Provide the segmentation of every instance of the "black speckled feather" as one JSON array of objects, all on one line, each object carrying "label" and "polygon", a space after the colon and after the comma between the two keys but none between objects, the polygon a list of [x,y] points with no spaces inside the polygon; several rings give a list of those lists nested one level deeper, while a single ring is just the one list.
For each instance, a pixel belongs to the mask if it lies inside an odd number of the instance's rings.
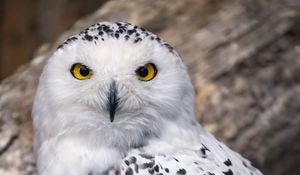
[{"label": "black speckled feather", "polygon": [[74,42],[72,41],[81,40],[94,43],[95,44],[101,44],[101,42],[105,42],[106,39],[122,39],[129,42],[136,43],[142,42],[144,40],[150,40],[159,44],[163,47],[167,49],[171,52],[175,52],[172,46],[171,46],[167,43],[157,36],[150,32],[145,30],[145,29],[129,23],[118,22],[114,23],[106,22],[102,22],[93,25],[86,29],[82,31],[77,35],[71,37],[66,40],[60,45],[59,44],[58,49],[62,49],[67,46],[72,44]]}]

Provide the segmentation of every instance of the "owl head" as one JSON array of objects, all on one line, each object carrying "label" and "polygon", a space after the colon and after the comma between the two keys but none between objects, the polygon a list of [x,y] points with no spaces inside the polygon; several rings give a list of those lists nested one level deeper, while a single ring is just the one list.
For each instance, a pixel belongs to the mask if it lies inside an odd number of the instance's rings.
[{"label": "owl head", "polygon": [[71,37],[61,44],[49,59],[41,75],[37,94],[34,103],[33,113],[34,125],[36,132],[36,141],[38,145],[49,138],[64,134],[83,135],[95,144],[108,144],[116,146],[137,146],[143,143],[146,137],[159,137],[166,123],[173,123],[184,120],[194,119],[194,91],[187,71],[176,51],[168,44],[157,36],[144,29],[128,23],[118,23],[102,22],[91,26],[78,34]]}]

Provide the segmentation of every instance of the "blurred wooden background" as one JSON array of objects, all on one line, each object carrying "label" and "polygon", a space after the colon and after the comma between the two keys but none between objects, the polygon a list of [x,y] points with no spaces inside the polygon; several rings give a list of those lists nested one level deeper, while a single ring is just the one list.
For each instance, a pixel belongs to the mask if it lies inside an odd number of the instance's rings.
[{"label": "blurred wooden background", "polygon": [[[15,16],[14,20],[9,20],[9,24],[19,26],[11,26],[7,31],[18,31],[22,33],[31,29],[36,29],[23,37],[29,40],[34,40],[34,44],[24,42],[14,42],[22,37],[12,37],[4,32],[4,28],[1,24],[1,55],[3,55],[3,42],[22,44],[17,47],[10,44],[4,46],[18,51],[11,51],[11,55],[18,54],[10,58],[16,62],[23,63],[27,60],[34,58],[32,62],[25,64],[12,75],[2,81],[0,85],[0,175],[30,175],[35,174],[35,162],[32,152],[32,136],[33,132],[30,118],[32,103],[41,70],[46,61],[57,45],[69,36],[76,33],[94,23],[105,20],[112,21],[125,21],[140,25],[157,34],[173,45],[182,57],[192,78],[197,94],[196,98],[199,122],[221,140],[250,160],[267,175],[300,174],[300,44],[300,0],[186,0],[182,1],[166,0],[114,0],[98,4],[100,2],[67,0],[59,1],[31,1],[39,4],[39,12],[30,13],[22,12],[27,8],[34,8],[25,4],[17,8],[17,3],[10,6],[20,14],[24,13],[20,19]],[[35,16],[40,23],[40,31],[35,27],[30,27],[30,22],[25,22],[31,15]],[[79,16],[86,14],[85,8],[96,11],[76,21]],[[7,71],[11,71],[8,61],[1,61],[0,67],[8,67]],[[33,48],[44,42],[48,43],[38,50]],[[3,5],[4,1],[0,1],[2,15],[5,10]],[[77,22],[71,27],[72,22],[66,19],[71,19]],[[37,51],[34,56],[28,56],[33,54],[29,49]],[[21,30],[22,24],[30,28]],[[67,27],[71,28],[60,34]],[[23,50],[22,45],[29,48]],[[89,6],[88,2],[96,4]]]},{"label": "blurred wooden background", "polygon": [[1,80],[11,74],[21,65],[29,62],[33,56],[33,54],[37,47],[44,43],[53,42],[60,33],[69,28],[70,28],[73,23],[80,18],[98,9],[106,0],[27,0],[0,0],[0,56],[0,80]]}]

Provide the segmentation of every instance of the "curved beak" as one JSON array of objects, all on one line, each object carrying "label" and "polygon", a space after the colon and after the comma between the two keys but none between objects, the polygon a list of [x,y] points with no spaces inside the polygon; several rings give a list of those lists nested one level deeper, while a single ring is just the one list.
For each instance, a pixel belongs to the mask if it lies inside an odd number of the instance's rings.
[{"label": "curved beak", "polygon": [[107,104],[107,108],[109,112],[110,116],[110,121],[113,122],[114,120],[115,113],[117,109],[119,104],[118,91],[116,86],[116,82],[114,81],[110,84],[109,91],[107,97],[108,97]]}]

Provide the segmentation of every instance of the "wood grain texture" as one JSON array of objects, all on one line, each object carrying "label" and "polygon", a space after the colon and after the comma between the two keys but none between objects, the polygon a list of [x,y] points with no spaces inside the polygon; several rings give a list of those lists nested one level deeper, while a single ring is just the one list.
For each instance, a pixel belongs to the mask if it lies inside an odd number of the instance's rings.
[{"label": "wood grain texture", "polygon": [[39,45],[48,42],[53,42],[60,33],[65,30],[70,28],[75,21],[80,17],[93,12],[103,4],[107,0],[87,0],[83,1],[65,0],[41,0],[43,1],[25,0],[21,1],[17,0],[0,0],[0,80],[10,75],[21,65],[25,64],[30,60],[34,53],[33,53]]}]

